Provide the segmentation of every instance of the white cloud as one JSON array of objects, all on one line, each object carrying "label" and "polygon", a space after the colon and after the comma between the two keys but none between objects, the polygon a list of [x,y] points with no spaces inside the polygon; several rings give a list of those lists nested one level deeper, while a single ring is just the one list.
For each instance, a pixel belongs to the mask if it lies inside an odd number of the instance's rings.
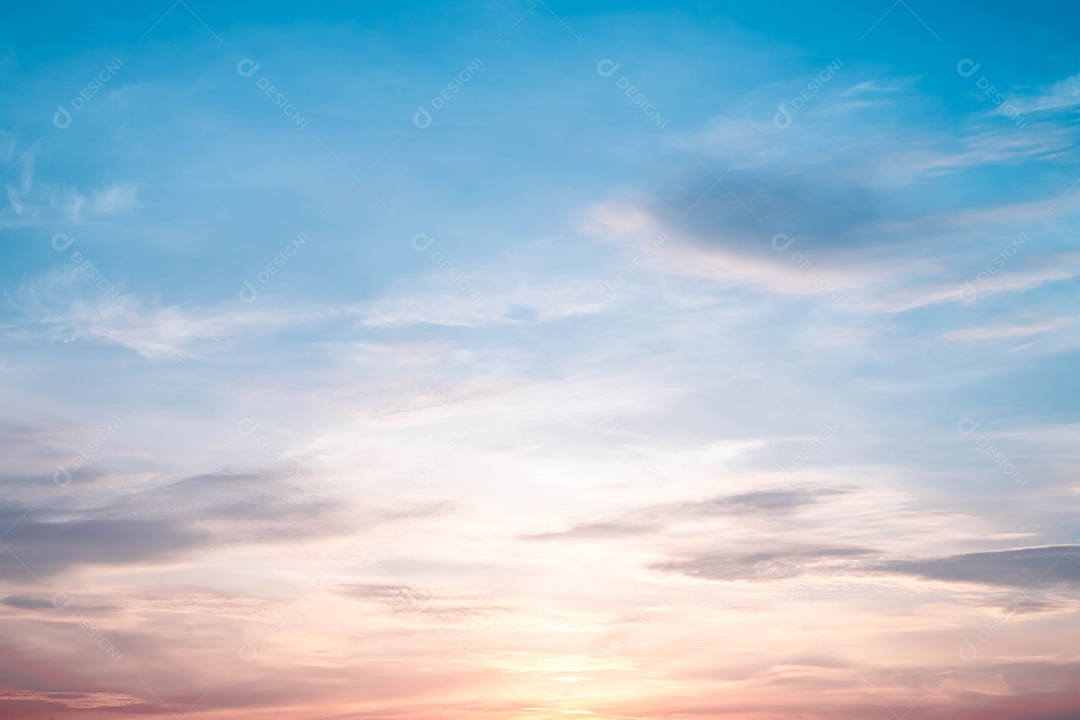
[{"label": "white cloud", "polygon": [[265,334],[289,326],[294,326],[324,313],[313,310],[244,307],[235,309],[219,308],[188,309],[177,306],[162,306],[159,300],[147,300],[128,294],[118,294],[111,285],[106,292],[92,286],[88,297],[81,297],[75,291],[81,277],[77,269],[72,268],[43,275],[24,285],[9,299],[24,316],[23,322],[7,332],[9,338],[87,339],[111,342],[130,349],[147,358],[182,357],[196,355],[194,345],[203,340],[233,340]]},{"label": "white cloud", "polygon": [[95,213],[107,215],[122,213],[137,206],[137,186],[133,184],[114,184],[94,192],[91,197],[91,207]]},{"label": "white cloud", "polygon": [[95,304],[77,303],[72,306],[67,321],[76,335],[107,340],[128,348],[146,357],[173,357],[193,354],[192,345],[201,340],[236,338],[244,333],[262,331],[280,326],[287,316],[281,313],[248,310],[195,312],[174,306],[162,307],[156,303],[147,303],[131,296],[122,296],[117,304],[103,300]]},{"label": "white cloud", "polygon": [[88,209],[92,212],[99,215],[112,215],[121,214],[137,207],[138,203],[137,197],[138,185],[130,183],[118,183],[93,191],[89,197],[75,190],[65,189],[62,194],[61,206],[70,222],[77,223],[81,221],[83,213]]},{"label": "white cloud", "polygon": [[1058,329],[1071,322],[1071,318],[1056,318],[1044,322],[1024,325],[1014,324],[1005,324],[967,328],[943,333],[939,338],[948,341],[987,340],[998,339],[1008,339],[1028,336]]},{"label": "white cloud", "polygon": [[1080,104],[1080,74],[1077,74],[1042,88],[1039,93],[1020,100],[1016,103],[1022,112],[1030,113],[1054,110],[1074,106]]},{"label": "white cloud", "polygon": [[966,283],[943,284],[905,289],[885,298],[880,306],[882,312],[897,313],[931,305],[949,302],[972,302],[985,296],[1001,292],[1017,292],[1031,289],[1046,283],[1069,279],[1080,275],[1080,258],[1072,254],[1050,258],[1042,267],[1030,270],[1013,272],[1005,271],[982,280],[974,278]]}]

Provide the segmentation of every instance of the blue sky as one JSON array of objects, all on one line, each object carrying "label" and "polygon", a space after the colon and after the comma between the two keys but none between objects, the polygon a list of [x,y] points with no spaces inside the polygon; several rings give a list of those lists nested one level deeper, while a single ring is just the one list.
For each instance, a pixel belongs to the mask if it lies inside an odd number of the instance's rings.
[{"label": "blue sky", "polygon": [[1070,4],[715,3],[198,4],[60,4],[11,8],[1,29],[0,384],[4,396],[0,478],[0,705],[21,717],[154,717],[190,707],[194,717],[393,717],[597,715],[601,717],[861,717],[888,709],[914,717],[1065,718],[1075,709],[1080,500],[1076,480],[1080,175],[1075,143],[1080,84]]}]

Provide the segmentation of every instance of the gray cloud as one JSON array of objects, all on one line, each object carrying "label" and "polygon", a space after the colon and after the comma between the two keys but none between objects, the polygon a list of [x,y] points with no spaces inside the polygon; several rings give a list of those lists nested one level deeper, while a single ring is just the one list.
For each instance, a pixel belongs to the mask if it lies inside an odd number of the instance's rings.
[{"label": "gray cloud", "polygon": [[50,576],[71,565],[84,564],[127,564],[158,557],[166,557],[179,550],[190,548],[206,539],[207,533],[193,530],[177,522],[118,520],[95,520],[55,522],[29,516],[9,531],[0,548],[0,577],[19,579]]},{"label": "gray cloud", "polygon": [[357,583],[343,585],[339,587],[345,594],[358,599],[374,599],[379,600],[394,599],[411,596],[419,592],[410,586],[397,584],[378,584]]},{"label": "gray cloud", "polygon": [[658,563],[648,566],[653,570],[686,575],[692,577],[723,581],[744,580],[764,581],[784,579],[802,576],[814,570],[850,569],[862,564],[850,561],[877,552],[869,549],[849,547],[780,550],[739,555],[721,554],[703,554],[688,558]]},{"label": "gray cloud", "polygon": [[[837,178],[825,179],[819,171],[797,171],[789,167],[733,171],[702,198],[702,192],[716,179],[705,173],[684,184],[682,191],[654,200],[653,209],[662,224],[672,226],[686,213],[679,224],[705,245],[740,251],[759,250],[771,258],[778,255],[769,244],[774,233],[783,231],[799,237],[800,246],[828,250],[856,247],[884,240],[866,229],[890,214],[883,206],[883,197],[854,181],[843,183]],[[721,173],[726,166],[713,169]]]},{"label": "gray cloud", "polygon": [[918,560],[895,560],[880,564],[877,569],[889,572],[913,575],[930,579],[961,582],[969,582],[1007,586],[1053,585],[1080,585],[1080,550],[1075,546],[1048,546],[999,551],[973,553]]},{"label": "gray cloud", "polygon": [[[937,580],[1017,587],[1040,586],[1080,586],[1080,549],[1076,546],[1051,546],[964,554],[937,558],[890,560],[867,563],[866,556],[879,554],[874,550],[850,547],[777,549],[754,553],[736,554],[707,553],[650,565],[650,569],[715,580],[772,580],[793,578],[813,572],[873,571],[909,575]],[[1067,605],[1060,600],[1046,599],[1023,604],[1026,612],[1051,611]]]},{"label": "gray cloud", "polygon": [[51,576],[70,566],[88,564],[128,564],[175,556],[203,544],[280,542],[347,531],[348,524],[337,520],[338,503],[311,492],[301,492],[293,479],[273,472],[236,474],[224,473],[191,476],[177,481],[103,496],[96,487],[84,493],[73,492],[53,493],[34,505],[0,507],[0,578],[27,580]]},{"label": "gray cloud", "polygon": [[758,491],[718,498],[695,504],[704,508],[712,507],[723,508],[736,508],[756,509],[764,512],[771,511],[784,511],[815,504],[825,498],[847,494],[849,490],[834,488],[820,488],[814,489],[798,488],[800,489]]},{"label": "gray cloud", "polygon": [[432,519],[445,516],[454,510],[454,505],[447,501],[436,501],[424,503],[413,503],[399,502],[382,514],[382,519],[392,521],[397,520]]},{"label": "gray cloud", "polygon": [[632,511],[611,519],[581,523],[565,530],[522,536],[527,540],[591,539],[633,536],[655,533],[678,523],[712,517],[733,516],[750,513],[766,515],[782,514],[815,504],[829,497],[845,494],[850,491],[843,489],[818,488],[813,489],[767,490],[712,498],[704,500],[661,504]]},{"label": "gray cloud", "polygon": [[464,604],[458,599],[446,598],[427,590],[411,586],[398,584],[373,584],[360,583],[341,585],[340,589],[342,593],[357,600],[381,602],[394,614],[412,616],[430,622],[445,624],[451,624],[480,619],[488,619],[494,614],[505,612],[503,607],[481,604]]},{"label": "gray cloud", "polygon": [[0,604],[2,604],[21,609],[53,609],[53,605],[50,598],[43,596],[7,596],[0,600]]}]

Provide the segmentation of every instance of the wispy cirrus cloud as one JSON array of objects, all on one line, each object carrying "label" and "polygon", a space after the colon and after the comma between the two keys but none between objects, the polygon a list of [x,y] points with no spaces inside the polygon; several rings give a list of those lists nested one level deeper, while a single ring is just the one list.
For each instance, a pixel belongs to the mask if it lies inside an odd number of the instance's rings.
[{"label": "wispy cirrus cloud", "polygon": [[849,492],[841,488],[799,488],[787,490],[770,490],[756,491],[695,501],[672,502],[630,511],[614,518],[577,524],[565,530],[523,536],[528,540],[569,540],[593,538],[598,539],[644,535],[661,532],[675,525],[690,523],[713,517],[734,517],[757,514],[762,515],[789,513]]},{"label": "wispy cirrus cloud", "polygon": [[76,268],[47,274],[21,286],[7,299],[21,316],[20,322],[5,328],[9,337],[70,341],[77,340],[115,344],[129,349],[146,358],[175,358],[200,354],[199,344],[207,342],[234,342],[271,334],[281,329],[332,316],[331,311],[296,308],[238,307],[184,307],[177,305],[164,305],[159,298],[146,299],[120,290],[112,285],[84,288],[85,279]]},{"label": "wispy cirrus cloud", "polygon": [[128,212],[138,207],[139,203],[137,198],[138,186],[133,183],[117,183],[92,191],[89,196],[75,190],[67,190],[64,195],[64,211],[69,221],[78,224],[83,220],[85,212],[106,216]]},{"label": "wispy cirrus cloud", "polygon": [[1071,322],[1071,318],[1057,318],[1050,320],[1029,324],[1006,324],[959,329],[943,333],[940,338],[947,341],[971,341],[1005,339],[1024,337],[1054,331],[1067,325]]},{"label": "wispy cirrus cloud", "polygon": [[717,581],[732,581],[741,580],[765,582],[799,577],[810,573],[831,574],[847,571],[859,571],[865,564],[862,558],[876,554],[874,550],[855,547],[829,547],[825,548],[791,547],[791,548],[749,553],[740,555],[718,554],[704,554],[690,558],[671,560],[651,565],[650,569],[661,572],[676,573],[696,578]]},{"label": "wispy cirrus cloud", "polygon": [[1041,87],[1036,91],[1020,95],[1016,101],[1022,113],[1037,113],[1068,109],[1080,104],[1080,73]]}]

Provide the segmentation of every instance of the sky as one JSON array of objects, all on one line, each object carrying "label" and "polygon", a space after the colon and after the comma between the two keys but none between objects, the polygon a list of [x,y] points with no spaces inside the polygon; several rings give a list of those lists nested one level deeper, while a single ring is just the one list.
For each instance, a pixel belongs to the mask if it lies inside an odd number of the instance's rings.
[{"label": "sky", "polygon": [[0,25],[0,711],[3,719],[518,720],[583,717],[605,720],[1075,720],[1080,717],[1080,373],[1080,152],[1080,71],[1072,3],[793,2],[231,2],[12,3]]}]

